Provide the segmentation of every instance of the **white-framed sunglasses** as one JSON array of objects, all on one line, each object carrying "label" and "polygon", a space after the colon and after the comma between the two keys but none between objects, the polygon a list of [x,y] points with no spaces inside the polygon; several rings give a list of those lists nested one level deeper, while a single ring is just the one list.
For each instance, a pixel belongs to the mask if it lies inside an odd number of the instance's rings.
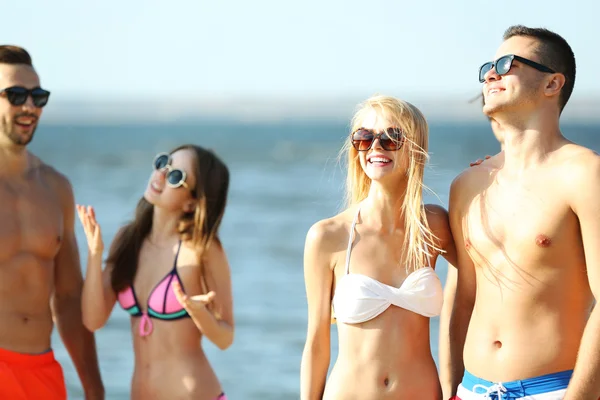
[{"label": "white-framed sunglasses", "polygon": [[167,185],[173,188],[177,188],[182,186],[189,190],[189,186],[186,182],[186,172],[178,168],[172,168],[171,163],[172,159],[169,153],[159,153],[154,159],[153,166],[155,170],[160,170],[167,169],[166,179]]}]

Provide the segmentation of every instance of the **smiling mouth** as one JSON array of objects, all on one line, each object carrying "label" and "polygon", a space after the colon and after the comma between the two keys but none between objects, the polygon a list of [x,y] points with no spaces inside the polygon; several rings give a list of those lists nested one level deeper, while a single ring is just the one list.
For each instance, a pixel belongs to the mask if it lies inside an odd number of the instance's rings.
[{"label": "smiling mouth", "polygon": [[31,127],[32,126],[37,122],[37,118],[35,117],[17,117],[15,120],[15,124],[19,126],[27,127]]},{"label": "smiling mouth", "polygon": [[391,163],[391,160],[387,158],[383,157],[375,156],[374,157],[370,157],[368,160],[368,163],[375,165],[385,165]]},{"label": "smiling mouth", "polygon": [[153,190],[159,193],[163,192],[162,191],[162,189],[155,183],[157,182],[151,182],[151,185],[150,185]]}]

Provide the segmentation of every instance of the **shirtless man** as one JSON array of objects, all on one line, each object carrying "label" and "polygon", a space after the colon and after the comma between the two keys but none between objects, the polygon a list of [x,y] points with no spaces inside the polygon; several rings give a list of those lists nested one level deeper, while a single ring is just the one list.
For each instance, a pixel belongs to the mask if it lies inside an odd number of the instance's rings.
[{"label": "shirtless man", "polygon": [[547,30],[516,26],[508,29],[493,63],[483,64],[480,75],[485,99],[484,112],[491,120],[504,142],[504,151],[480,164],[466,170],[454,180],[450,192],[450,222],[458,253],[458,281],[450,329],[450,371],[442,371],[444,394],[464,400],[479,399],[488,393],[491,398],[508,398],[586,400],[600,398],[600,308],[590,309],[600,293],[600,158],[597,154],[566,139],[559,129],[559,117],[573,90],[575,78],[575,62],[572,50],[563,38]]},{"label": "shirtless man", "polygon": [[[457,282],[457,271],[455,266],[448,264],[447,273],[444,288],[444,299],[442,311],[440,315],[439,326],[438,358],[440,366],[440,380],[443,385],[445,383],[444,393],[448,393],[452,391],[449,382],[450,382],[449,375],[451,369],[450,365],[450,348],[449,325],[455,297]],[[497,129],[493,121],[488,117],[491,123],[491,127],[495,137],[499,143],[501,152],[504,148],[504,144],[501,132]],[[485,160],[492,157],[488,155],[483,158],[469,163],[471,167],[481,164]],[[481,97],[482,107],[486,104],[482,93]],[[448,398],[448,395],[443,398]]]},{"label": "shirtless man", "polygon": [[94,336],[82,325],[81,308],[82,275],[74,229],[74,199],[68,179],[27,151],[26,146],[32,139],[44,106],[50,93],[40,88],[39,78],[32,65],[30,56],[24,49],[14,46],[0,46],[0,303],[0,398],[13,400],[38,399],[50,400],[66,399],[67,394],[61,367],[55,359],[51,346],[51,335],[55,321],[64,344],[70,355],[81,380],[86,399],[104,399],[104,390],[99,371]]},{"label": "shirtless man", "polygon": [[[457,271],[455,266],[448,264],[447,273],[444,288],[444,299],[442,311],[440,315],[439,326],[438,358],[440,367],[440,380],[444,387],[444,393],[450,393],[452,389],[449,384],[450,380],[448,375],[451,369],[450,356],[449,325],[455,297],[457,282]],[[495,137],[500,145],[500,151],[503,151],[504,147],[503,139],[500,132],[496,127],[490,117],[487,117],[491,123],[491,127]],[[468,164],[472,167],[480,164],[485,160],[492,157],[487,154],[484,159],[478,159]],[[485,99],[482,93],[480,99],[482,106],[485,106]],[[448,398],[448,395],[443,398]]]}]

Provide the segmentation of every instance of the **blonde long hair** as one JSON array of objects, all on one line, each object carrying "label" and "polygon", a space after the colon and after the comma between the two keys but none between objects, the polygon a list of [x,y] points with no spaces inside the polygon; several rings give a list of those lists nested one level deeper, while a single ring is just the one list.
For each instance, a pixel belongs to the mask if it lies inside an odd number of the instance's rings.
[{"label": "blonde long hair", "polygon": [[[374,109],[378,116],[387,120],[394,126],[401,128],[405,136],[403,147],[409,156],[409,164],[407,172],[407,188],[402,205],[402,214],[405,220],[405,236],[403,246],[406,252],[405,260],[407,271],[413,271],[426,265],[427,258],[431,256],[431,251],[444,252],[436,245],[437,239],[429,227],[423,203],[423,190],[429,190],[423,183],[425,165],[429,158],[428,153],[428,125],[424,116],[417,107],[409,103],[390,96],[377,95],[369,98],[360,104],[351,122],[351,133],[360,128],[367,112]],[[367,198],[370,189],[371,181],[364,171],[359,161],[358,152],[352,145],[348,137],[339,155],[347,154],[348,167],[345,202],[347,207],[354,206]]]}]

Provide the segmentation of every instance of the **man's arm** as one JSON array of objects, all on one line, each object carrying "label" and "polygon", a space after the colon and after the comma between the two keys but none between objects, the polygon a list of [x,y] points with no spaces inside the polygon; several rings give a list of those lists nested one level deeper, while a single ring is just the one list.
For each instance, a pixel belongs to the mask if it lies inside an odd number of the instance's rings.
[{"label": "man's arm", "polygon": [[60,249],[55,259],[55,288],[51,304],[58,331],[79,375],[87,400],[94,399],[104,399],[104,390],[100,374],[96,350],[94,335],[84,327],[82,321],[81,298],[83,281],[79,255],[74,228],[75,208],[73,192],[70,183],[65,177],[54,172],[55,176],[52,179],[60,197],[64,218],[63,236]]},{"label": "man's arm", "polygon": [[449,374],[451,369],[450,356],[450,340],[449,331],[450,321],[456,289],[456,270],[455,266],[457,262],[456,247],[451,231],[448,212],[442,207],[435,205],[429,204],[425,206],[428,217],[429,227],[437,239],[437,247],[443,250],[442,256],[448,263],[448,269],[444,293],[443,305],[439,321],[439,348],[440,382],[442,385],[444,400],[452,396],[448,395],[451,391],[450,378]]},{"label": "man's arm", "polygon": [[451,344],[450,339],[450,322],[456,293],[457,279],[457,268],[448,262],[448,268],[446,280],[444,287],[444,297],[442,310],[440,315],[439,326],[439,342],[438,346],[440,373],[440,383],[442,387],[443,395],[443,399],[449,399],[455,389],[452,384],[452,380],[450,371],[452,370],[451,353],[450,348]]},{"label": "man's arm", "polygon": [[[577,182],[577,188],[570,191],[574,196],[571,206],[579,220],[583,244],[589,284],[596,301],[600,298],[600,156],[591,155],[581,158],[581,175],[583,179]],[[567,390],[564,400],[596,400],[600,398],[600,307],[594,307],[583,334],[573,375]]]},{"label": "man's arm", "polygon": [[[445,399],[454,396],[464,373],[463,352],[467,331],[475,300],[476,288],[475,271],[473,263],[466,250],[464,233],[466,216],[464,212],[466,205],[463,197],[466,190],[468,172],[457,177],[451,186],[449,205],[450,225],[457,255],[457,273],[456,286],[453,305],[450,318],[448,338],[449,348],[446,361],[440,364],[442,379],[441,383]],[[441,337],[446,333],[440,332]],[[445,297],[449,297],[448,291]]]}]

